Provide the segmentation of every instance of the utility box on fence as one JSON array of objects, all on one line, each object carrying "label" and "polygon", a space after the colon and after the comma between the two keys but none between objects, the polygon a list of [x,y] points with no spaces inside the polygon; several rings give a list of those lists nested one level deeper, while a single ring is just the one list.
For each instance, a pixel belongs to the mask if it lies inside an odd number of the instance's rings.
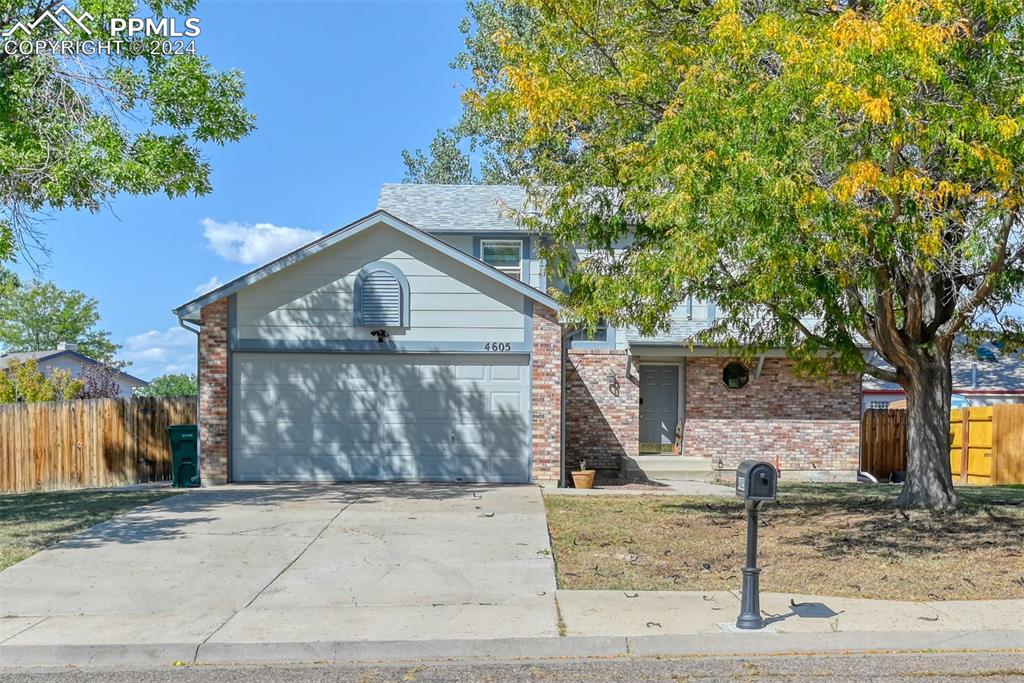
[{"label": "utility box on fence", "polygon": [[198,425],[171,425],[168,429],[169,438],[172,455],[172,486],[176,488],[196,487],[200,486],[200,477],[198,455]]}]

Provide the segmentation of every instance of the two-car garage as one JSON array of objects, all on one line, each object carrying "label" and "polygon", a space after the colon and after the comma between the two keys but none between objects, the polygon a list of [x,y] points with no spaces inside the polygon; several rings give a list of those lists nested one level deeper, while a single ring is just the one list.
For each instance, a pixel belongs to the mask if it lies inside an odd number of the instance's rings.
[{"label": "two-car garage", "polygon": [[231,480],[238,481],[353,480],[525,482],[530,481],[530,385],[529,356],[510,355],[236,353],[232,358]]},{"label": "two-car garage", "polygon": [[314,481],[421,481],[517,483],[556,481],[560,474],[562,330],[557,319],[557,302],[545,293],[473,257],[473,240],[445,242],[380,210],[191,301],[174,312],[198,332],[200,467],[204,483]]}]

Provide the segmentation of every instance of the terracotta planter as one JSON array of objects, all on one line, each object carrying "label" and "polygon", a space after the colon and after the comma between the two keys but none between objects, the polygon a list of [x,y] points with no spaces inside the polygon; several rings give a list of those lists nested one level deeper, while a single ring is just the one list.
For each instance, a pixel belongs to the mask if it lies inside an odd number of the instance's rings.
[{"label": "terracotta planter", "polygon": [[571,472],[574,487],[578,489],[592,489],[594,482],[596,470],[583,470]]}]

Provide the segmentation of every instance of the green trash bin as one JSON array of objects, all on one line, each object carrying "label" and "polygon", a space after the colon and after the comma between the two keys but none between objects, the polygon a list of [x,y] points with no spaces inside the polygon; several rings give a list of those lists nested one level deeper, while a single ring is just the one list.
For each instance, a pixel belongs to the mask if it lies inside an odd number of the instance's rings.
[{"label": "green trash bin", "polygon": [[196,487],[200,486],[200,478],[198,456],[198,425],[171,425],[168,430],[172,456],[172,486],[176,488]]}]

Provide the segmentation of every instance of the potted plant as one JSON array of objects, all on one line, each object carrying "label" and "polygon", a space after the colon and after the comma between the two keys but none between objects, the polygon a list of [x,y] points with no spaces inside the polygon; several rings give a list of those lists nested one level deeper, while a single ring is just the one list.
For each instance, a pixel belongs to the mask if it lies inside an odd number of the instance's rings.
[{"label": "potted plant", "polygon": [[593,487],[596,470],[592,469],[587,469],[585,460],[580,461],[580,470],[571,472],[574,487],[578,489],[592,489]]}]

